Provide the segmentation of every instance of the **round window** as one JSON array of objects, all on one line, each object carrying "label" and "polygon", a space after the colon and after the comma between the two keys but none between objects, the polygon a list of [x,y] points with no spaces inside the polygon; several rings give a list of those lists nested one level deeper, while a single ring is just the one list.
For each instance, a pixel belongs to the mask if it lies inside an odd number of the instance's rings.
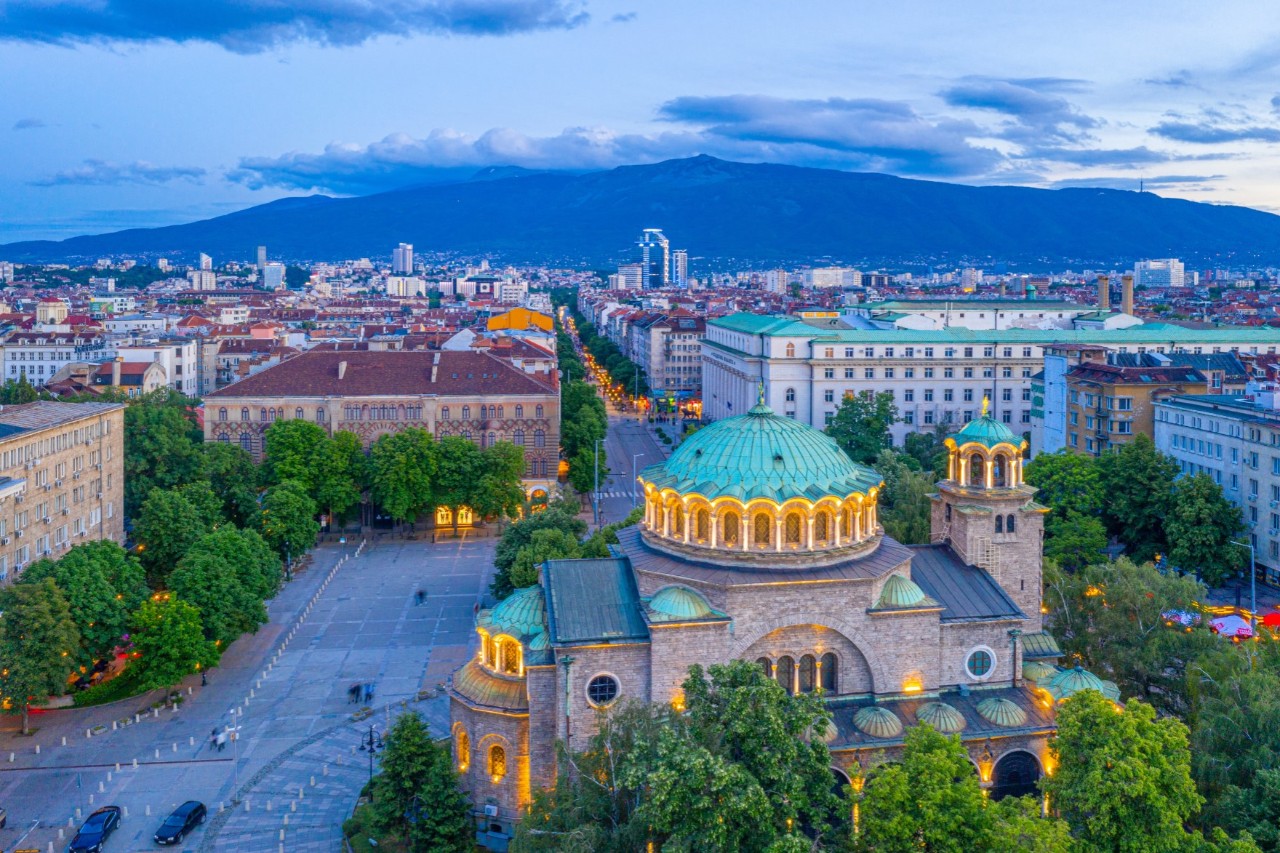
[{"label": "round window", "polygon": [[613,703],[619,695],[620,687],[618,680],[612,675],[601,674],[592,678],[587,686],[587,697],[590,703],[595,706],[607,706]]},{"label": "round window", "polygon": [[970,676],[976,679],[981,679],[986,677],[991,673],[994,666],[993,654],[987,649],[978,649],[971,652],[966,661],[966,668]]}]

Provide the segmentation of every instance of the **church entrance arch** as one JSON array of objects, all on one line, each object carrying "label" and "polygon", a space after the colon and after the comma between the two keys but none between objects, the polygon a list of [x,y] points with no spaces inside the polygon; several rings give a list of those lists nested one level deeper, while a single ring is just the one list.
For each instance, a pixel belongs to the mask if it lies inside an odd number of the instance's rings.
[{"label": "church entrance arch", "polygon": [[774,628],[735,653],[734,657],[759,663],[763,669],[765,660],[769,662],[775,679],[790,693],[811,693],[820,688],[830,695],[843,695],[873,692],[874,680],[872,668],[859,646],[841,631],[827,626],[804,624]]},{"label": "church entrance arch", "polygon": [[995,800],[1008,796],[1038,795],[1037,783],[1041,775],[1041,769],[1038,760],[1032,753],[1021,750],[1016,750],[1006,754],[997,761],[993,774],[993,783],[990,793],[990,799]]}]

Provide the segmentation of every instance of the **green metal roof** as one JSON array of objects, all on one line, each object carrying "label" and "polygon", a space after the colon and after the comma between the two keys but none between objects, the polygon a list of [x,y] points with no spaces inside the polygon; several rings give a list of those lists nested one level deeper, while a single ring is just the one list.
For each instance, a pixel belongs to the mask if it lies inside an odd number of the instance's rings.
[{"label": "green metal roof", "polygon": [[658,591],[648,603],[651,622],[677,621],[702,619],[716,615],[714,611],[701,595],[687,587],[677,586],[669,586]]},{"label": "green metal roof", "polygon": [[916,716],[918,720],[931,726],[936,730],[945,734],[953,734],[962,731],[966,725],[965,717],[955,708],[943,702],[931,702],[920,706],[916,710]]},{"label": "green metal roof", "polygon": [[553,560],[543,564],[543,582],[548,592],[548,616],[550,639],[555,644],[627,642],[644,641],[649,637],[642,613],[642,606],[633,576],[626,558]]},{"label": "green metal roof", "polygon": [[983,415],[965,425],[953,438],[957,447],[970,443],[978,443],[988,448],[1004,443],[1019,447],[1024,443],[1024,439],[1016,434],[1006,425],[987,415]]},{"label": "green metal roof", "polygon": [[511,712],[528,712],[529,707],[526,686],[523,680],[503,678],[488,672],[473,659],[452,674],[452,690],[475,705]]},{"label": "green metal roof", "polygon": [[717,325],[737,331],[752,334],[758,334],[770,331],[775,327],[795,323],[803,325],[797,318],[747,313],[743,312],[716,319]]},{"label": "green metal roof", "polygon": [[1000,697],[990,697],[979,702],[976,707],[977,712],[986,720],[996,725],[1006,728],[1016,728],[1025,725],[1027,718],[1027,713],[1022,707],[1006,698]]},{"label": "green metal roof", "polygon": [[1023,678],[1038,683],[1047,682],[1057,675],[1059,671],[1057,667],[1047,661],[1027,660],[1024,651],[1024,663],[1022,669]]},{"label": "green metal roof", "polygon": [[913,607],[932,602],[918,585],[908,578],[898,574],[893,574],[887,580],[874,609],[896,609]]},{"label": "green metal roof", "polygon": [[856,306],[870,311],[887,310],[907,312],[946,310],[960,311],[971,310],[1010,310],[1019,311],[1054,310],[1093,310],[1090,306],[1065,301],[1012,299],[956,299],[889,300]]},{"label": "green metal roof", "polygon": [[854,716],[853,722],[856,727],[870,736],[884,739],[895,738],[903,733],[903,725],[897,715],[885,708],[873,706],[860,709]]},{"label": "green metal roof", "polygon": [[1063,654],[1055,638],[1047,632],[1037,632],[1023,635],[1021,639],[1022,643],[1024,660],[1054,659],[1060,658]]},{"label": "green metal roof", "polygon": [[536,634],[545,631],[547,626],[546,609],[542,586],[536,585],[517,590],[490,610],[482,611],[477,623],[492,634],[505,633],[518,638]]},{"label": "green metal roof", "polygon": [[697,494],[707,498],[732,497],[744,502],[763,497],[780,503],[795,497],[814,501],[834,495],[842,498],[855,493],[865,493],[881,484],[881,478],[874,470],[855,464],[829,436],[794,419],[779,416],[761,403],[744,415],[717,421],[688,437],[666,461],[644,468],[639,477],[659,489],[671,489],[682,495]]},{"label": "green metal roof", "polygon": [[1114,702],[1119,700],[1119,690],[1114,683],[1105,681],[1078,665],[1071,669],[1063,670],[1049,681],[1045,688],[1056,700],[1060,701],[1084,690],[1096,690]]}]

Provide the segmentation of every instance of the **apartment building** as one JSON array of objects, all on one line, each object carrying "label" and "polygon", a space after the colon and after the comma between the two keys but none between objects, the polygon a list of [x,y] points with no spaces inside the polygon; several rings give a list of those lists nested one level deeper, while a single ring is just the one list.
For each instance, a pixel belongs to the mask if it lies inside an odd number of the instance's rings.
[{"label": "apartment building", "polygon": [[700,395],[702,378],[701,355],[701,342],[705,335],[706,323],[704,319],[688,311],[679,309],[671,312],[647,314],[634,319],[629,324],[625,352],[634,362],[642,367],[651,389],[655,395],[683,397]]},{"label": "apartment building", "polygon": [[1067,405],[1066,447],[1072,451],[1097,457],[1130,442],[1136,434],[1152,435],[1154,428],[1154,404],[1164,397],[1181,394],[1203,394],[1209,391],[1209,378],[1192,366],[1173,364],[1167,355],[1160,353],[1144,353],[1140,365],[1130,366],[1104,361],[1088,361],[1075,367],[1066,375]]},{"label": "apartment building", "polygon": [[201,379],[202,369],[200,351],[203,341],[191,338],[152,339],[132,344],[120,344],[115,351],[128,363],[155,362],[163,368],[168,384],[176,390],[188,396],[198,396],[201,392]]},{"label": "apartment building", "polygon": [[1121,329],[994,329],[984,331],[951,327],[937,330],[885,329],[853,329],[838,321],[740,313],[708,321],[702,349],[704,417],[715,420],[743,413],[756,403],[763,382],[766,403],[776,411],[821,429],[830,421],[844,396],[866,392],[891,392],[902,420],[891,428],[894,442],[901,443],[909,432],[933,428],[937,424],[964,424],[978,415],[984,395],[991,400],[991,415],[1020,433],[1032,431],[1032,378],[1044,369],[1046,347],[1062,344],[1092,344],[1123,353],[1275,353],[1280,345],[1280,329],[1253,327],[1191,329],[1161,324],[1144,324]]},{"label": "apartment building", "polygon": [[3,340],[2,378],[15,381],[24,376],[28,382],[38,386],[48,381],[63,368],[74,362],[101,362],[111,357],[113,353],[105,336],[96,330],[79,329],[65,332],[15,331]]},{"label": "apartment building", "polygon": [[77,543],[103,539],[124,542],[123,493],[123,405],[103,403],[38,402],[0,407],[0,583],[10,583],[30,562],[43,557],[56,558]]}]

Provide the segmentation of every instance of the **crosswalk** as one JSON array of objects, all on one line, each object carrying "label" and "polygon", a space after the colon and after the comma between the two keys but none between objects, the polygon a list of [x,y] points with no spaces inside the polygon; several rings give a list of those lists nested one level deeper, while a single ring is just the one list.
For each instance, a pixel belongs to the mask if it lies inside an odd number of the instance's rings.
[{"label": "crosswalk", "polygon": [[602,499],[607,498],[632,498],[633,494],[630,490],[619,491],[615,490],[609,491],[602,490],[599,494]]}]

